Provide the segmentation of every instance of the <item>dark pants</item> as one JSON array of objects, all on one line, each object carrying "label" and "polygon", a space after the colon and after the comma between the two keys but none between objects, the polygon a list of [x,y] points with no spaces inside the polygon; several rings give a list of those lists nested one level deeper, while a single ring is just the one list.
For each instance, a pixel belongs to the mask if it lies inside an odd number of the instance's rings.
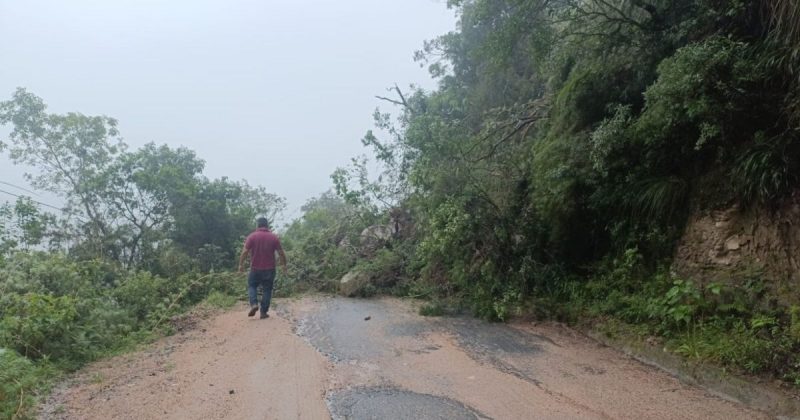
[{"label": "dark pants", "polygon": [[269,309],[276,272],[274,268],[267,270],[251,270],[248,277],[248,288],[249,302],[252,308],[258,304],[257,289],[260,285],[262,289],[262,296],[260,310],[261,314],[266,314]]}]

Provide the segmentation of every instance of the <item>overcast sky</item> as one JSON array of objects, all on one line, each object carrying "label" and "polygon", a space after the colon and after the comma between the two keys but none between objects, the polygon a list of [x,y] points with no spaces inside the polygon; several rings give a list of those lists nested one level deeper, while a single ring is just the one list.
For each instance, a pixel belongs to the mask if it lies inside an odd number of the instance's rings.
[{"label": "overcast sky", "polygon": [[[75,111],[91,115],[102,114],[117,118],[123,139],[134,148],[149,142],[190,147],[206,162],[205,174],[212,178],[226,176],[260,185],[289,199],[287,218],[299,216],[298,208],[309,198],[330,188],[333,169],[347,164],[350,158],[365,152],[359,140],[372,125],[372,113],[376,106],[389,109],[373,96],[386,94],[386,88],[397,82],[401,87],[414,83],[430,90],[436,85],[411,57],[424,41],[454,29],[456,19],[443,0],[29,0],[0,0],[0,99],[9,99],[16,87],[24,87],[44,99],[52,113]],[[0,182],[21,183],[23,168],[15,167],[3,156],[0,160]]]}]

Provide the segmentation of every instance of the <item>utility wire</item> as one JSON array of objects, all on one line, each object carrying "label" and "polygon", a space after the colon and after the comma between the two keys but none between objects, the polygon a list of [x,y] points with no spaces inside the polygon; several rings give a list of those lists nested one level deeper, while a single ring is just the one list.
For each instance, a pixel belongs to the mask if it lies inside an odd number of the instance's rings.
[{"label": "utility wire", "polygon": [[[33,202],[42,206],[48,207],[63,212],[63,209],[32,199],[29,197],[27,197],[28,199]],[[13,193],[0,189],[0,193],[4,193],[18,198],[22,197],[26,197],[18,194]]]},{"label": "utility wire", "polygon": [[15,184],[3,181],[0,181],[0,184],[2,184],[10,186],[21,190],[35,195],[40,196],[37,192],[30,190]]}]

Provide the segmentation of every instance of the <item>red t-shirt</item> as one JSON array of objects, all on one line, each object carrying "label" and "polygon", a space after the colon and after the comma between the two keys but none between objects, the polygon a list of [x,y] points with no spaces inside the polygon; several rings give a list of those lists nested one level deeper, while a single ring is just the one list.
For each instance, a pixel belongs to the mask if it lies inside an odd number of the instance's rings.
[{"label": "red t-shirt", "polygon": [[248,236],[245,242],[245,248],[250,252],[251,260],[251,270],[265,270],[276,268],[275,257],[275,252],[281,249],[280,241],[277,235],[265,228],[259,228]]}]

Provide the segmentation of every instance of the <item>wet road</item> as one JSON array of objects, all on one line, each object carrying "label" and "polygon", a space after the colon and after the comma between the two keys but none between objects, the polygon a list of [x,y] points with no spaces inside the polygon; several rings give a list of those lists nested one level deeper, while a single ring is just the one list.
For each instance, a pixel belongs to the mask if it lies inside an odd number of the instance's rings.
[{"label": "wet road", "polygon": [[532,419],[759,419],[767,416],[682,383],[663,372],[640,363],[562,326],[546,324],[492,324],[469,318],[428,318],[417,315],[418,302],[393,299],[366,300],[318,297],[276,300],[276,313],[265,321],[245,317],[246,305],[202,319],[194,328],[161,340],[141,351],[98,362],[82,370],[55,390],[42,410],[41,418],[76,419]]},{"label": "wet road", "polygon": [[285,305],[284,315],[292,319],[296,332],[332,362],[332,370],[326,398],[332,417],[336,419],[372,419],[397,418],[420,419],[548,419],[605,418],[702,419],[765,418],[761,414],[713,396],[698,388],[685,385],[663,372],[640,363],[568,329],[553,325],[493,324],[470,318],[427,318],[417,315],[415,303],[391,299],[367,300],[319,298],[308,298]]}]

